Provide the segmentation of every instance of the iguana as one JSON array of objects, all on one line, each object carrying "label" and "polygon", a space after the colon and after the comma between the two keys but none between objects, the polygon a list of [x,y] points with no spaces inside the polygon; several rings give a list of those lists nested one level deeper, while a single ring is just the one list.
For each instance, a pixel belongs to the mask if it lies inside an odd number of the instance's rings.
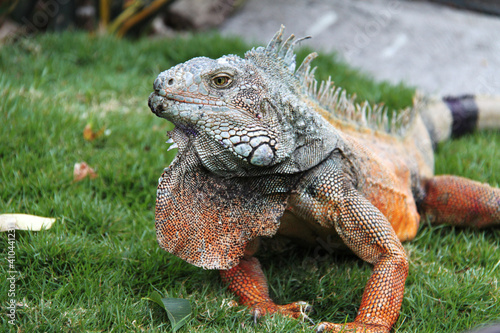
[{"label": "iguana", "polygon": [[[239,297],[240,303],[248,306],[256,317],[266,314],[278,313],[298,318],[308,306],[303,302],[277,306],[269,297],[267,283],[255,254],[259,237],[282,235],[311,244],[328,237],[335,237],[362,259],[375,266],[366,286],[357,317],[350,323],[337,324],[324,322],[317,325],[317,331],[389,332],[399,315],[408,269],[408,260],[401,242],[415,238],[420,220],[464,226],[486,227],[500,224],[500,190],[478,182],[455,176],[434,176],[433,143],[471,127],[459,119],[465,112],[477,125],[478,115],[473,96],[444,100],[452,112],[441,123],[435,119],[436,108],[443,104],[415,100],[414,106],[390,117],[384,107],[356,103],[343,89],[334,87],[329,80],[318,85],[310,64],[317,54],[311,53],[296,70],[294,47],[299,40],[292,36],[283,41],[283,26],[266,47],[258,47],[247,52],[244,59],[232,54],[215,60],[203,57],[195,58],[163,72],[157,77],[148,104],[153,113],[172,122],[176,127],[168,133],[172,147],[178,148],[177,156],[159,179],[156,203],[156,235],[161,247],[194,265],[208,269],[217,269],[230,290]],[[479,123],[485,118],[480,114]]]}]

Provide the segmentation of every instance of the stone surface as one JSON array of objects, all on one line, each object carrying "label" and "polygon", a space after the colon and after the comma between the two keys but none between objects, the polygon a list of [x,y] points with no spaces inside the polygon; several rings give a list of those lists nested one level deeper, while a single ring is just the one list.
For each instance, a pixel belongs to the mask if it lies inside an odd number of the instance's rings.
[{"label": "stone surface", "polygon": [[233,10],[235,1],[233,0],[176,0],[172,5],[167,8],[167,22],[169,26],[179,29],[187,29],[204,30],[221,24]]},{"label": "stone surface", "polygon": [[286,32],[299,36],[312,35],[312,39],[303,43],[317,50],[338,52],[348,63],[370,73],[378,80],[387,80],[394,83],[402,81],[426,92],[445,95],[464,93],[500,94],[500,26],[500,17],[456,9],[438,4],[419,1],[371,0],[272,0],[247,0],[244,6],[220,26],[221,33],[228,35],[238,35],[253,43],[262,44],[267,42],[283,23],[287,27]]}]

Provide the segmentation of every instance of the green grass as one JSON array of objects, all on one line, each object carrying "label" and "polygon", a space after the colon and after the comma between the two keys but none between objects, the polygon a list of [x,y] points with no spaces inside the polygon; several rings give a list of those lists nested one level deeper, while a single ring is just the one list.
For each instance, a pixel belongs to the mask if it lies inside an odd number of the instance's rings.
[{"label": "green grass", "polygon": [[[229,53],[242,54],[249,47],[238,40],[202,35],[185,39],[128,41],[70,33],[21,40],[0,49],[0,213],[25,213],[58,218],[52,229],[39,232],[16,231],[16,268],[20,273],[16,286],[16,299],[24,305],[17,309],[16,327],[9,326],[5,314],[8,300],[8,283],[0,283],[1,332],[170,332],[167,315],[157,305],[141,299],[156,290],[167,297],[181,297],[192,301],[193,316],[181,332],[309,332],[311,325],[282,317],[264,318],[255,327],[245,308],[228,306],[233,298],[220,283],[217,272],[196,268],[159,249],[155,239],[154,208],[157,179],[174,156],[166,152],[165,133],[171,126],[148,111],[147,100],[154,79],[160,71],[194,56],[216,57]],[[424,227],[415,241],[405,244],[411,264],[401,315],[395,327],[397,332],[457,332],[500,319],[500,233],[498,229],[481,231],[446,227]],[[301,299],[310,302],[316,310],[312,317],[316,322],[353,320],[372,267],[349,255],[335,254],[329,259],[316,259],[314,250],[292,249],[278,254],[263,253],[260,258],[270,282],[271,294],[280,304]],[[499,131],[489,131],[447,143],[441,147],[437,156],[437,172],[460,174],[498,186],[500,182]],[[407,105],[413,90],[403,87],[377,83],[326,55],[316,61],[323,78],[331,74],[335,82],[362,97],[398,108]],[[72,179],[73,165],[84,160],[98,172],[99,178],[74,183]],[[82,131],[89,122],[97,129],[104,127],[111,132],[91,142],[83,140]],[[0,276],[8,276],[6,245],[0,248]],[[7,236],[2,232],[0,242],[7,245]]]}]

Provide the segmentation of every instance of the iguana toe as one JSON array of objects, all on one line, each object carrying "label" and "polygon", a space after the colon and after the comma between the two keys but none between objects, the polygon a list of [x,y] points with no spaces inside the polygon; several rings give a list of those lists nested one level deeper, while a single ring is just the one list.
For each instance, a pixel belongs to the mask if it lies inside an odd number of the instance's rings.
[{"label": "iguana toe", "polygon": [[254,323],[261,317],[267,314],[273,314],[278,313],[289,317],[296,318],[303,318],[309,321],[313,324],[315,323],[306,315],[312,311],[312,306],[305,302],[301,301],[296,302],[285,305],[278,305],[271,301],[265,302],[260,302],[253,305],[251,312],[254,318]]}]

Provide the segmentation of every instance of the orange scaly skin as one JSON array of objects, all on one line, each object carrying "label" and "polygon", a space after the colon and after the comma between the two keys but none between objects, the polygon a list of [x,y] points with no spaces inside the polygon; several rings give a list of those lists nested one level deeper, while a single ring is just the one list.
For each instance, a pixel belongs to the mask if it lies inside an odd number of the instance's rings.
[{"label": "orange scaly skin", "polygon": [[462,226],[488,227],[500,221],[500,189],[491,187],[488,185],[457,176],[437,176],[423,181],[424,185],[426,196],[422,206],[425,215],[433,224],[441,223]]},{"label": "orange scaly skin", "polygon": [[434,176],[431,135],[425,119],[416,111],[400,111],[391,125],[380,108],[354,104],[343,92],[327,83],[318,88],[310,67],[314,54],[307,57],[296,71],[293,51],[294,36],[282,41],[282,28],[265,48],[258,48],[247,52],[244,59],[230,55],[217,59],[195,58],[161,73],[154,83],[155,92],[150,95],[149,106],[154,113],[177,125],[168,135],[179,148],[177,157],[159,179],[156,206],[156,227],[159,246],[196,266],[219,270],[223,280],[244,305],[250,308],[255,318],[268,314],[278,313],[295,318],[304,317],[309,307],[304,301],[278,306],[269,297],[267,283],[258,260],[251,256],[256,252],[259,237],[279,234],[314,245],[326,239],[337,239],[374,267],[363,294],[358,314],[353,322],[344,324],[320,323],[316,331],[388,333],[397,320],[402,302],[409,264],[401,242],[415,238],[421,218],[436,222],[463,226],[486,227],[500,224],[500,190],[471,180],[452,176]]}]

